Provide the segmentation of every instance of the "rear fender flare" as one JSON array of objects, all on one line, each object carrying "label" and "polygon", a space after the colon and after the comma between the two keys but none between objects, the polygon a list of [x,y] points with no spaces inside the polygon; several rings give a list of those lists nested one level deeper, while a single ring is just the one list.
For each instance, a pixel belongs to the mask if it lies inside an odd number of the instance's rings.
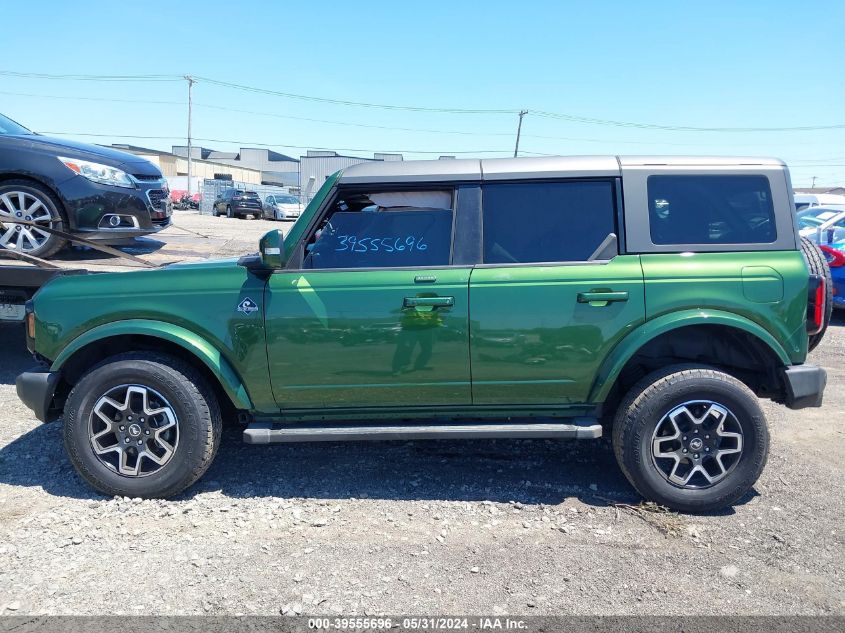
[{"label": "rear fender flare", "polygon": [[158,338],[178,345],[207,366],[217,378],[222,388],[237,409],[252,410],[252,404],[246,389],[236,371],[216,347],[197,334],[177,325],[157,321],[137,319],[114,322],[98,326],[80,335],[68,344],[54,361],[50,371],[59,371],[66,362],[70,358],[78,351],[91,344],[112,337],[130,335],[137,335]]},{"label": "rear fender flare", "polygon": [[680,312],[666,314],[644,323],[623,338],[612,351],[602,364],[590,393],[588,401],[592,403],[604,402],[625,365],[645,344],[657,337],[673,330],[694,325],[721,325],[735,328],[751,334],[767,345],[775,354],[785,367],[791,364],[788,354],[780,343],[765,329],[756,323],[738,314],[714,310],[688,310]]}]

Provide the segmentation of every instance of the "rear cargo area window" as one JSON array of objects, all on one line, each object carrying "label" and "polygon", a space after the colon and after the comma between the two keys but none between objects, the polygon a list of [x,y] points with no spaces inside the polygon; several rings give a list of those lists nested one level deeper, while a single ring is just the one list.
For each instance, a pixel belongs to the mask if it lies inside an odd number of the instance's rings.
[{"label": "rear cargo area window", "polygon": [[653,175],[647,180],[651,240],[655,244],[764,244],[773,242],[778,238],[769,181],[765,176],[755,175]]},{"label": "rear cargo area window", "polygon": [[613,186],[610,181],[573,181],[565,182],[487,184],[482,187],[483,203],[483,242],[485,263],[531,263],[585,261],[592,259],[605,259],[615,255],[615,210]]}]

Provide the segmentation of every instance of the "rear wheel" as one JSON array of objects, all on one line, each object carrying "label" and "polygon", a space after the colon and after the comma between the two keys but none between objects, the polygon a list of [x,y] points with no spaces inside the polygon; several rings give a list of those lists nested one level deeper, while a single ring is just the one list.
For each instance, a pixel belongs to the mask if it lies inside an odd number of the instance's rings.
[{"label": "rear wheel", "polygon": [[618,463],[631,484],[645,498],[683,512],[711,512],[734,504],[748,492],[761,474],[767,459],[769,437],[764,415],[754,394],[745,385],[728,374],[705,367],[681,367],[675,366],[646,376],[631,389],[617,412],[613,432],[613,445]]},{"label": "rear wheel", "polygon": [[801,237],[801,249],[808,267],[810,274],[823,276],[825,288],[825,311],[823,317],[823,322],[821,330],[817,333],[809,336],[808,348],[810,351],[817,347],[823,337],[831,319],[833,307],[833,284],[830,269],[822,252],[817,245],[806,237]]},{"label": "rear wheel", "polygon": [[77,472],[95,489],[105,494],[149,498],[163,498],[175,495],[191,485],[207,470],[219,446],[222,424],[219,406],[211,388],[194,368],[173,357],[152,353],[127,353],[109,359],[84,375],[70,393],[64,411],[64,437],[66,450]]},{"label": "rear wheel", "polygon": [[[6,248],[37,257],[46,258],[58,252],[67,242],[63,239],[40,228],[64,230],[64,222],[59,209],[61,205],[52,192],[40,185],[26,180],[5,181],[0,188],[0,222],[4,223],[0,231],[0,247]],[[21,220],[35,224],[17,224],[14,220]]]}]

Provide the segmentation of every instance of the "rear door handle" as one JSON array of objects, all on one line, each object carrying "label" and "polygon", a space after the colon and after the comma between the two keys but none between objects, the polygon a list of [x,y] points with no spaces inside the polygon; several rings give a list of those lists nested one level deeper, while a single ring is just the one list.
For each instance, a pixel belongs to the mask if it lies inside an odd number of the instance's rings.
[{"label": "rear door handle", "polygon": [[578,293],[577,298],[577,303],[600,303],[602,306],[612,302],[623,302],[628,300],[629,294],[627,291],[591,291]]},{"label": "rear door handle", "polygon": [[403,303],[403,308],[412,308],[424,306],[427,307],[449,307],[454,306],[454,297],[450,296],[444,296],[442,297],[405,297]]}]

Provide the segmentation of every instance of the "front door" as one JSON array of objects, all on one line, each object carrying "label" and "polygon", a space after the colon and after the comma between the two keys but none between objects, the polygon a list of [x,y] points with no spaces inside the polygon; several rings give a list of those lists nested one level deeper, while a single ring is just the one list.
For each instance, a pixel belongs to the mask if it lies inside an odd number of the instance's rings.
[{"label": "front door", "polygon": [[471,266],[450,266],[453,218],[451,192],[436,192],[427,198],[399,197],[364,191],[340,193],[312,235],[304,237],[305,253],[300,269],[275,272],[268,281],[266,303],[266,330],[271,381],[276,401],[284,411],[316,408],[409,407],[435,407],[439,405],[468,405],[471,401],[468,331],[468,288]]}]

